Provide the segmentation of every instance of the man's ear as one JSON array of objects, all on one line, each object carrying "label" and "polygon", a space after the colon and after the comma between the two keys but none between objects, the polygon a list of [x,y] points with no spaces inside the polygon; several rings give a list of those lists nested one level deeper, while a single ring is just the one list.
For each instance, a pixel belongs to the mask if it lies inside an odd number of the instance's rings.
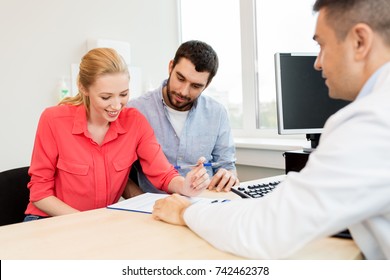
[{"label": "man's ear", "polygon": [[358,23],[351,29],[352,35],[352,37],[354,41],[354,47],[355,57],[357,60],[361,60],[367,57],[372,47],[373,40],[374,34],[372,29],[367,24],[363,23]]},{"label": "man's ear", "polygon": [[170,60],[168,67],[168,72],[170,76],[170,72],[171,73],[173,69],[173,65],[174,61],[172,60]]}]

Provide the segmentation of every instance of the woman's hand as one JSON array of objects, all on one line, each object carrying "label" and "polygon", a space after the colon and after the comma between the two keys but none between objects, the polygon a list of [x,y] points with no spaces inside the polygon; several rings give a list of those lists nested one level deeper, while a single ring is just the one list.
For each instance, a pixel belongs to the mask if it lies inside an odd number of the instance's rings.
[{"label": "woman's hand", "polygon": [[196,196],[200,194],[204,189],[206,189],[210,182],[209,176],[206,169],[203,165],[205,158],[201,157],[198,161],[196,166],[189,172],[187,174],[185,178],[181,176],[177,176],[172,179],[168,186],[169,193],[178,193],[187,196]]},{"label": "woman's hand", "polygon": [[199,194],[205,189],[206,189],[210,182],[209,176],[206,169],[203,165],[204,161],[205,163],[205,159],[206,158],[202,157],[197,161],[197,166],[193,168],[190,172],[188,172],[185,178],[184,186],[182,194],[184,195],[191,196],[195,196]]}]

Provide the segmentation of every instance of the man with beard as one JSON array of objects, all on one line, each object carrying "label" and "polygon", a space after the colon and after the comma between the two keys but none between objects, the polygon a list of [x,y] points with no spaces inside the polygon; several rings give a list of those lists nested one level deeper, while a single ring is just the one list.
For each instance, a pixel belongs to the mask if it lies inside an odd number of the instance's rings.
[{"label": "man with beard", "polygon": [[[192,40],[184,43],[177,50],[174,59],[169,62],[169,78],[163,82],[160,87],[141,96],[129,102],[127,106],[136,108],[145,115],[155,132],[157,139],[170,163],[174,165],[182,175],[191,170],[190,166],[196,164],[201,157],[205,157],[206,163],[210,165],[207,169],[211,179],[208,189],[229,191],[231,187],[239,183],[235,166],[235,149],[227,112],[223,105],[208,96],[201,94],[211,82],[218,69],[218,56],[211,46],[201,41]],[[143,192],[159,192],[144,175],[140,166],[137,162],[133,167],[131,179],[137,182]]]}]

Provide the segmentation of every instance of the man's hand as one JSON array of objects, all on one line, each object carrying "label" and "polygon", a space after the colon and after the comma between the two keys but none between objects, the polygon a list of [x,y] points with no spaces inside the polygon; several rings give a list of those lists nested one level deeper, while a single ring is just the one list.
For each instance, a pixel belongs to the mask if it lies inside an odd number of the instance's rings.
[{"label": "man's hand", "polygon": [[183,216],[184,212],[187,207],[191,205],[191,202],[187,199],[177,194],[174,194],[166,198],[157,200],[154,205],[152,214],[153,218],[157,220],[161,220],[168,223],[178,225],[186,225]]},{"label": "man's hand", "polygon": [[217,172],[212,178],[208,187],[209,191],[214,189],[219,192],[222,190],[226,191],[226,192],[230,191],[232,186],[239,185],[239,181],[238,179],[235,171],[230,171],[223,168],[220,168]]}]

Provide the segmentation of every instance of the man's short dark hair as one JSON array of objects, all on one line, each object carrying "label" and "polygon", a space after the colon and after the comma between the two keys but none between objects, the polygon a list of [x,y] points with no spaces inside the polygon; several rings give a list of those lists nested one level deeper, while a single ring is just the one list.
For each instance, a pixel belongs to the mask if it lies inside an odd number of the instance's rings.
[{"label": "man's short dark hair", "polygon": [[339,40],[344,40],[350,29],[355,25],[359,23],[365,23],[375,32],[381,36],[386,44],[390,46],[390,0],[317,0],[312,9],[317,12],[324,7],[327,11],[326,18],[330,25],[334,29]]},{"label": "man's short dark hair", "polygon": [[208,72],[209,74],[207,85],[211,82],[213,78],[216,74],[218,69],[219,63],[217,54],[211,46],[204,42],[196,40],[193,40],[182,43],[176,52],[175,56],[173,60],[173,68],[179,62],[181,58],[185,58],[191,61],[194,65],[196,71],[201,72]]}]

